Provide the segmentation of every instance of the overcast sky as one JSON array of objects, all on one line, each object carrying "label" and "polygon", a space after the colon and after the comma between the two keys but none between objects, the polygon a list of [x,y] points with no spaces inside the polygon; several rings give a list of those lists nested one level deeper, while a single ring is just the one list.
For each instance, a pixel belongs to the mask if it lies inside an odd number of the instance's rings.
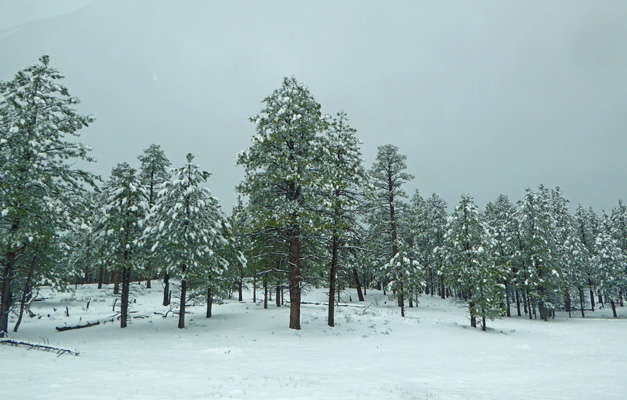
[{"label": "overcast sky", "polygon": [[208,185],[229,213],[236,196],[234,186],[242,180],[243,168],[235,166],[236,153],[248,147],[255,128],[247,119],[261,110],[261,100],[279,87],[283,76],[293,76],[306,85],[328,115],[344,109],[362,142],[367,167],[374,161],[377,146],[395,143],[408,158],[408,171],[417,177],[407,187],[408,194],[418,188],[424,197],[434,192],[454,206],[462,193],[471,193],[481,207],[503,192],[514,202],[523,197],[525,187],[560,186],[573,207],[580,204],[607,211],[627,196],[627,1],[322,1],[85,1],[0,1],[0,80],[6,81],[45,54],[51,55],[51,65],[67,75],[63,83],[81,100],[80,111],[96,116],[96,122],[82,132],[83,140],[92,146],[98,163],[88,167],[107,178],[113,165],[124,161],[137,165],[136,157],[153,142],[161,145],[175,166],[180,166],[191,151],[202,168],[213,173]]}]

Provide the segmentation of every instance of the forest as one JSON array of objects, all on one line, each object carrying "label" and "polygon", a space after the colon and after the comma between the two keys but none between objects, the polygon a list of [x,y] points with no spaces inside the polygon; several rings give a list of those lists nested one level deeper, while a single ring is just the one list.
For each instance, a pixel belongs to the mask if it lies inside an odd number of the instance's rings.
[{"label": "forest", "polygon": [[480,210],[470,194],[463,194],[457,204],[450,206],[436,194],[406,193],[405,184],[416,178],[408,170],[402,149],[392,144],[379,147],[375,163],[365,167],[356,130],[344,112],[327,115],[306,86],[291,77],[285,77],[280,87],[265,98],[258,114],[250,118],[254,131],[249,148],[234,156],[246,175],[236,186],[240,197],[231,211],[226,213],[208,189],[210,174],[195,163],[193,154],[188,154],[184,165],[173,167],[159,144],[150,145],[136,159],[118,163],[107,180],[77,167],[77,162],[91,162],[90,147],[78,139],[81,130],[94,123],[94,118],[76,111],[79,101],[59,82],[64,76],[50,65],[49,56],[42,56],[38,63],[18,72],[12,81],[0,82],[0,277],[1,283],[0,338],[18,330],[24,317],[35,316],[30,309],[42,286],[65,292],[85,284],[96,284],[99,289],[112,284],[120,327],[126,329],[133,297],[132,282],[143,282],[148,289],[158,281],[163,285],[162,305],[171,306],[180,328],[186,327],[186,307],[192,304],[206,304],[206,318],[211,318],[213,302],[235,297],[241,302],[244,290],[253,291],[253,302],[263,301],[266,308],[272,291],[277,305],[289,304],[289,329],[301,330],[302,293],[312,288],[325,289],[328,325],[333,328],[342,290],[353,287],[360,303],[369,290],[381,291],[398,305],[399,315],[419,305],[422,296],[438,296],[465,305],[471,326],[487,331],[487,321],[516,315],[550,323],[557,310],[585,318],[600,307],[610,307],[616,319],[627,289],[627,206],[620,200],[609,214],[570,205],[559,188],[527,188],[522,199],[512,200],[502,194]]}]

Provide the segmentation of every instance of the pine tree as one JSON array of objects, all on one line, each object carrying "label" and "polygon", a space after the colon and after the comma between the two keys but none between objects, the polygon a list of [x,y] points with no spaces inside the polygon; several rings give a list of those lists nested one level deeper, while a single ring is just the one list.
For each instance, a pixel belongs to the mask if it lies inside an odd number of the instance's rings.
[{"label": "pine tree", "polygon": [[[329,296],[328,325],[334,327],[334,310],[337,272],[340,264],[341,252],[356,235],[358,213],[362,204],[361,193],[367,179],[365,171],[362,166],[362,156],[359,147],[360,142],[353,134],[357,131],[350,127],[345,113],[340,112],[331,123],[324,140],[321,175],[325,177],[321,195],[325,199],[324,206],[328,226],[331,258],[329,276]],[[364,301],[360,290],[360,300]]]},{"label": "pine tree", "polygon": [[[579,240],[585,248],[586,255],[582,260],[583,264],[581,267],[583,272],[585,283],[589,290],[591,308],[593,312],[595,308],[594,291],[597,285],[596,281],[597,275],[595,266],[590,259],[595,253],[595,242],[599,232],[599,221],[597,216],[592,209],[585,211],[580,204],[575,213],[574,219],[576,234]],[[580,296],[580,304],[583,311],[585,301],[583,299],[583,287]]]},{"label": "pine tree", "polygon": [[458,290],[468,302],[472,328],[476,326],[476,320],[479,316],[482,320],[482,329],[486,331],[486,318],[492,319],[502,316],[503,310],[504,285],[502,283],[505,273],[495,264],[493,250],[494,242],[487,224],[481,219],[480,214],[470,195],[462,195],[462,199],[451,216],[449,216],[443,246],[436,251],[442,253],[444,260],[444,271],[450,285]]},{"label": "pine tree", "polygon": [[290,300],[290,329],[300,329],[300,307],[304,260],[303,245],[304,236],[320,230],[321,225],[318,211],[321,200],[316,189],[320,184],[320,164],[316,157],[320,152],[320,134],[325,131],[327,124],[320,111],[321,107],[306,87],[297,82],[295,78],[284,78],[282,86],[264,99],[265,107],[259,114],[250,120],[256,124],[257,133],[253,138],[253,145],[238,156],[238,164],[244,166],[246,175],[239,188],[240,192],[250,197],[250,203],[255,209],[255,214],[259,221],[259,225],[274,228],[276,233],[287,249],[287,260],[284,260],[289,270]]},{"label": "pine tree", "polygon": [[137,171],[125,163],[120,163],[112,170],[111,177],[104,190],[105,200],[103,217],[99,224],[99,237],[106,249],[106,259],[121,275],[122,290],[121,297],[121,328],[127,327],[131,275],[131,271],[137,271],[144,266],[145,255],[144,248],[141,242],[144,221],[149,210],[147,199],[147,194],[138,176]]},{"label": "pine tree", "polygon": [[[387,223],[387,235],[389,251],[389,257],[386,257],[386,261],[398,255],[399,235],[398,221],[400,216],[401,223],[404,223],[403,216],[406,206],[401,200],[407,197],[405,192],[402,188],[403,184],[413,179],[413,175],[403,172],[407,168],[406,161],[406,156],[398,153],[398,147],[391,145],[379,146],[376,160],[369,171],[370,181],[373,186],[372,198],[374,211],[373,215],[384,217],[383,221],[374,223]],[[401,291],[401,296],[398,296],[398,304],[403,310],[404,298]]]},{"label": "pine tree", "polygon": [[80,115],[73,107],[80,101],[70,95],[67,88],[56,82],[64,77],[57,70],[49,66],[49,56],[42,56],[39,63],[19,72],[11,82],[0,82],[0,261],[1,298],[0,305],[0,337],[6,334],[8,327],[8,314],[13,299],[12,284],[14,279],[25,272],[19,268],[17,260],[31,247],[38,234],[38,226],[44,218],[53,231],[66,230],[66,225],[73,217],[72,207],[85,189],[84,183],[93,184],[93,176],[72,166],[79,160],[93,161],[88,154],[89,146],[67,140],[67,136],[78,136],[81,129],[93,121],[93,117]]},{"label": "pine tree", "polygon": [[520,204],[519,215],[520,230],[523,249],[521,256],[524,261],[524,268],[521,272],[521,278],[531,306],[535,308],[536,302],[539,308],[542,320],[548,321],[548,314],[555,309],[555,305],[559,297],[561,274],[556,239],[556,222],[553,214],[550,193],[546,188],[540,185],[538,193],[527,189],[524,199]]},{"label": "pine tree", "polygon": [[[143,151],[142,155],[138,156],[138,159],[141,163],[140,172],[140,178],[146,189],[148,197],[148,201],[150,208],[154,207],[158,194],[158,190],[164,183],[170,179],[170,174],[169,169],[171,164],[164,152],[159,145],[153,144]],[[166,274],[164,277],[164,300],[163,305],[167,305],[169,300],[169,278]],[[146,280],[147,288],[151,288],[151,282],[152,268],[150,264],[155,261],[148,259],[149,264],[146,268],[147,275]],[[147,238],[147,246],[152,247],[153,243]]]},{"label": "pine tree", "polygon": [[617,318],[616,303],[620,300],[621,290],[627,285],[627,259],[620,248],[620,244],[616,240],[612,238],[608,229],[601,232],[597,237],[595,244],[595,255],[592,260],[598,269],[598,273],[597,277],[599,284],[599,288],[612,307],[614,318]]},{"label": "pine tree", "polygon": [[162,259],[167,273],[181,280],[178,328],[184,328],[186,303],[188,294],[188,282],[204,287],[209,309],[211,300],[211,288],[217,286],[217,281],[227,268],[227,263],[219,253],[227,242],[224,236],[225,218],[220,211],[218,203],[204,184],[210,175],[208,172],[200,170],[198,165],[193,163],[193,155],[187,154],[187,164],[174,171],[171,181],[167,182],[161,190],[156,204],[150,214],[144,234],[144,238],[149,237],[154,239],[152,250]]},{"label": "pine tree", "polygon": [[495,261],[496,265],[504,274],[505,293],[506,297],[505,301],[507,316],[511,317],[510,300],[510,294],[513,294],[516,300],[517,312],[518,316],[521,316],[520,302],[516,278],[518,270],[514,261],[516,252],[516,242],[514,240],[518,226],[515,216],[516,210],[514,206],[507,197],[500,194],[495,202],[486,204],[485,221],[490,227],[495,243]]}]

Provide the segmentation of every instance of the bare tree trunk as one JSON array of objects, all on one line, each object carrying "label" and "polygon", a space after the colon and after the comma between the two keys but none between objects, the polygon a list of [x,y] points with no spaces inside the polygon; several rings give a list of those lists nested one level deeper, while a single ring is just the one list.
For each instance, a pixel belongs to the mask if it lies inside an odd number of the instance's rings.
[{"label": "bare tree trunk", "polygon": [[590,289],[591,308],[592,311],[596,310],[595,309],[595,305],[594,294],[592,289]]},{"label": "bare tree trunk", "polygon": [[584,299],[584,290],[582,289],[580,289],[579,294],[580,302],[580,306],[582,317],[583,318],[585,318],[584,307],[585,306]]},{"label": "bare tree trunk", "polygon": [[265,274],[263,279],[264,297],[264,309],[268,309],[268,290],[267,281],[267,277]]},{"label": "bare tree trunk", "polygon": [[18,332],[18,329],[21,323],[23,316],[24,309],[28,296],[31,291],[30,285],[33,277],[37,258],[36,254],[32,260],[26,280],[24,286],[21,299],[19,316],[17,321],[14,327],[14,332]]},{"label": "bare tree trunk", "polygon": [[469,304],[470,311],[471,310],[470,314],[471,320],[471,327],[476,328],[476,317],[473,311],[472,310],[474,306],[474,304],[475,303],[471,302]]},{"label": "bare tree trunk", "polygon": [[484,315],[482,318],[482,331],[487,331],[486,321],[486,317]]},{"label": "bare tree trunk", "polygon": [[519,291],[516,287],[515,292],[516,298],[517,314],[520,318],[521,314],[520,299]]},{"label": "bare tree trunk", "polygon": [[207,290],[207,307],[206,318],[211,318],[212,314],[212,291],[210,287]]},{"label": "bare tree trunk", "polygon": [[337,265],[338,259],[339,243],[339,239],[336,233],[334,233],[332,241],[332,256],[330,273],[329,280],[328,324],[329,327],[334,327],[334,313],[335,305],[334,301],[336,286]]},{"label": "bare tree trunk", "polygon": [[290,292],[290,321],[289,328],[298,330],[301,328],[300,319],[301,287],[300,289],[301,280],[300,261],[301,256],[300,239],[300,231],[299,227],[296,223],[292,228],[289,250],[289,270]]},{"label": "bare tree trunk", "polygon": [[257,280],[256,273],[253,277],[253,303],[256,303],[256,284]]},{"label": "bare tree trunk", "polygon": [[98,281],[98,289],[102,289],[104,276],[104,270],[103,266],[100,266],[99,270]]},{"label": "bare tree trunk", "polygon": [[243,283],[241,279],[238,282],[238,301],[242,302],[243,300]]},{"label": "bare tree trunk", "polygon": [[152,269],[149,265],[147,268],[146,277],[146,288],[149,289],[151,288],[151,281]]},{"label": "bare tree trunk", "polygon": [[179,314],[178,329],[184,329],[185,320],[186,298],[187,285],[187,281],[185,277],[186,266],[184,265],[182,266],[183,278],[181,284],[181,290],[180,303]]},{"label": "bare tree trunk", "polygon": [[121,324],[121,328],[127,328],[128,310],[129,301],[130,285],[130,270],[127,268],[122,268],[122,284],[121,307],[121,314],[120,318]]},{"label": "bare tree trunk", "polygon": [[117,267],[114,273],[114,289],[113,294],[117,295],[118,294],[119,294],[120,273],[119,267],[118,269]]},{"label": "bare tree trunk", "polygon": [[[353,276],[356,286],[359,301],[361,302],[365,301],[364,296],[362,292],[362,287],[361,283],[359,279],[358,273],[356,268],[353,268]],[[365,292],[365,287],[364,290]]]},{"label": "bare tree trunk", "polygon": [[170,296],[169,291],[170,293],[169,284],[169,274],[166,272],[164,275],[164,290],[163,305],[167,307],[170,303]]},{"label": "bare tree trunk", "polygon": [[4,273],[2,279],[2,285],[0,313],[0,338],[5,337],[8,332],[8,319],[10,308],[12,303],[11,282],[15,266],[15,262],[16,254],[10,251],[7,255]]},{"label": "bare tree trunk", "polygon": [[614,300],[610,300],[611,308],[612,306],[613,316],[615,318],[617,318],[617,315],[615,302]]},{"label": "bare tree trunk", "polygon": [[507,317],[511,317],[510,295],[509,286],[507,280],[505,280],[505,284],[506,300],[506,313]]},{"label": "bare tree trunk", "polygon": [[281,307],[280,294],[280,285],[277,285],[276,288],[275,293],[276,301],[276,305],[277,307]]}]

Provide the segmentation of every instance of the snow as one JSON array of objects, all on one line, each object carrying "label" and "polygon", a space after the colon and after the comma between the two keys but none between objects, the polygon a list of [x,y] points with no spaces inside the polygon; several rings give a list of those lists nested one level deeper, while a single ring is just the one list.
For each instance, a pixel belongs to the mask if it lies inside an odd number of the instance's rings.
[{"label": "snow", "polygon": [[[186,329],[178,330],[176,316],[161,317],[153,312],[166,312],[169,308],[161,306],[162,288],[156,281],[152,290],[133,283],[138,302],[132,304],[133,317],[127,329],[119,329],[119,320],[84,329],[56,332],[53,327],[105,320],[113,315],[111,289],[97,290],[93,285],[79,286],[75,293],[52,293],[44,287],[40,292],[47,300],[33,303],[33,311],[42,318],[25,318],[19,332],[10,334],[11,338],[78,350],[79,356],[61,355],[9,346],[0,346],[0,358],[3,369],[0,398],[14,399],[314,399],[624,399],[627,392],[627,340],[627,319],[611,319],[611,309],[588,313],[591,318],[569,318],[562,314],[548,322],[515,317],[490,322],[488,333],[468,327],[467,306],[423,295],[418,308],[407,308],[404,320],[394,302],[373,290],[368,290],[365,303],[348,302],[349,307],[336,307],[336,328],[326,326],[326,306],[302,304],[302,331],[288,330],[289,307],[277,308],[273,301],[265,311],[261,303],[253,304],[250,291],[245,294],[245,302],[230,300],[213,306],[213,318],[206,319],[203,305],[189,307]],[[304,295],[304,302],[324,302],[326,295],[322,289]],[[350,293],[342,292],[343,301]]]}]

